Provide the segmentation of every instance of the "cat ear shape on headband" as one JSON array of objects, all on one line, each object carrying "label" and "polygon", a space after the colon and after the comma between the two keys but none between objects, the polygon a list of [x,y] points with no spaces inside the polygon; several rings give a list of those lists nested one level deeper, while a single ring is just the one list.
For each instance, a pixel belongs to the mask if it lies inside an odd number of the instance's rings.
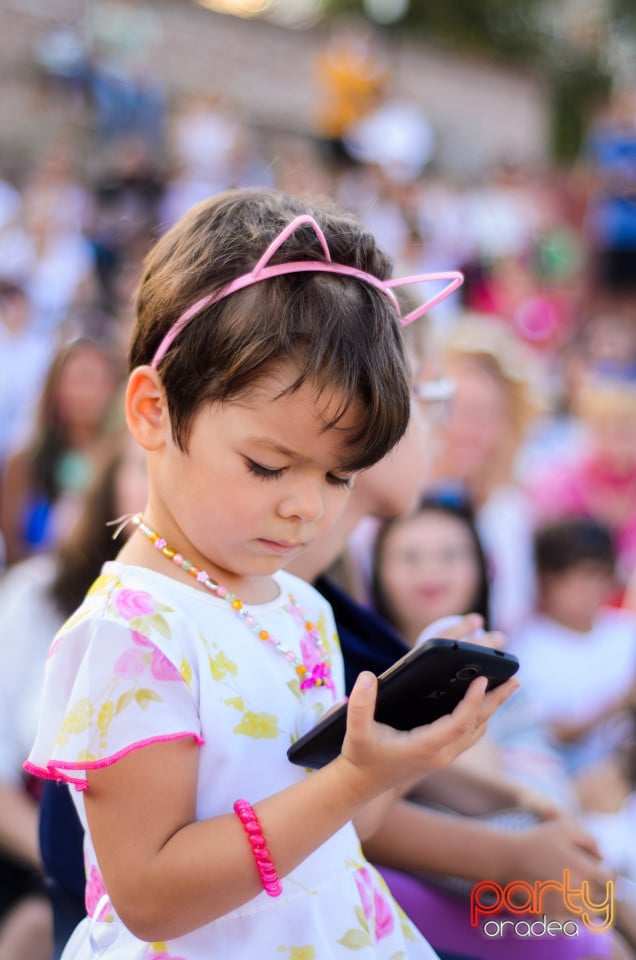
[{"label": "cat ear shape on headband", "polygon": [[398,308],[398,316],[402,326],[407,326],[443,301],[460,287],[464,281],[464,275],[458,271],[442,271],[438,272],[417,274],[405,277],[392,279],[384,282],[387,293],[396,288],[431,281],[447,281],[444,287],[436,294],[427,299],[424,303],[403,316]]},{"label": "cat ear shape on headband", "polygon": [[267,248],[253,269],[252,274],[255,280],[272,257],[293,233],[303,224],[307,224],[311,226],[321,245],[324,254],[327,261],[331,263],[332,260],[326,239],[323,232],[313,217],[306,214],[297,217],[286,226],[278,235]]},{"label": "cat ear shape on headband", "polygon": [[[267,248],[252,270],[236,278],[222,288],[206,295],[192,305],[179,317],[168,331],[159,345],[151,362],[152,367],[156,369],[176,338],[191,319],[204,309],[236,292],[252,285],[274,277],[297,273],[318,272],[350,276],[378,289],[393,302],[401,325],[406,326],[437,305],[459,287],[463,281],[463,275],[456,271],[416,274],[411,276],[384,281],[374,275],[350,266],[333,262],[326,239],[320,227],[312,216],[305,214],[297,217],[282,230]],[[293,232],[305,224],[311,226],[320,243],[325,260],[286,261],[274,264],[270,263],[271,259]],[[429,281],[447,281],[443,289],[403,317],[393,288]]]},{"label": "cat ear shape on headband", "polygon": [[[322,264],[320,268],[323,272],[340,273],[355,276],[381,290],[395,303],[401,325],[406,326],[440,303],[461,286],[465,277],[458,271],[446,271],[411,275],[403,278],[396,278],[384,281],[372,275],[344,265],[333,263],[331,255],[324,233],[314,218],[307,214],[297,217],[287,225],[268,247],[251,272],[253,282],[275,275],[267,270],[267,266],[272,257],[295,231],[304,224],[311,226],[319,241],[328,264]],[[429,281],[446,281],[445,286],[436,294],[427,299],[424,303],[403,316],[393,289]],[[317,263],[303,260],[308,270],[319,268]]]}]

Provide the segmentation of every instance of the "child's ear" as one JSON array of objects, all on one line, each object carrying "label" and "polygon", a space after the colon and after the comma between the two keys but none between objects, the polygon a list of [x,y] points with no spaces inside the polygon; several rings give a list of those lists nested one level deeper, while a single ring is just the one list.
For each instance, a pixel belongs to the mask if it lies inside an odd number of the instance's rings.
[{"label": "child's ear", "polygon": [[147,451],[158,450],[164,446],[171,431],[166,394],[158,372],[147,364],[134,369],[130,375],[125,393],[125,410],[128,427],[135,440]]}]

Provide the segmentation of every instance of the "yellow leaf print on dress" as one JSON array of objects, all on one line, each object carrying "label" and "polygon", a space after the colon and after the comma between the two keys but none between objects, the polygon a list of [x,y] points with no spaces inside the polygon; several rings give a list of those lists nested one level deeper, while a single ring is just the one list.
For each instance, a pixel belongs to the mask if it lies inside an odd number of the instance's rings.
[{"label": "yellow leaf print on dress", "polygon": [[306,945],[304,946],[293,946],[288,948],[283,946],[279,947],[278,951],[282,953],[288,953],[287,960],[316,960],[317,955],[314,947],[310,945]]},{"label": "yellow leaf print on dress", "polygon": [[184,681],[188,687],[191,687],[192,677],[192,668],[189,662],[183,656],[179,667],[179,671]]},{"label": "yellow leaf print on dress", "polygon": [[324,649],[329,656],[333,655],[334,642],[336,642],[337,634],[332,631],[328,636],[327,630],[327,620],[323,611],[317,620],[315,625]]},{"label": "yellow leaf print on dress", "polygon": [[115,715],[115,706],[112,700],[108,700],[101,705],[97,719],[97,726],[100,733],[100,745],[105,749],[107,745],[107,739],[108,729],[112,720]]},{"label": "yellow leaf print on dress", "polygon": [[66,744],[70,735],[81,733],[87,729],[95,711],[93,706],[88,698],[81,698],[71,709],[67,714],[62,724],[57,740],[57,745],[61,746]]},{"label": "yellow leaf print on dress", "polygon": [[112,574],[102,574],[96,578],[87,591],[87,595],[100,594],[107,594],[111,592],[113,588],[118,587],[120,584],[119,578]]},{"label": "yellow leaf print on dress", "polygon": [[142,709],[146,709],[151,701],[162,702],[163,698],[158,695],[154,690],[146,688],[140,688],[135,691],[134,695],[134,699]]},{"label": "yellow leaf print on dress", "polygon": [[214,680],[221,680],[225,678],[226,674],[236,675],[238,671],[237,665],[228,658],[223,652],[219,652],[215,657],[209,656],[209,664],[211,673]]},{"label": "yellow leaf print on dress", "polygon": [[338,938],[338,943],[349,949],[356,950],[371,946],[372,942],[370,935],[366,932],[362,930],[351,928],[340,938]]},{"label": "yellow leaf print on dress", "polygon": [[223,701],[225,705],[233,707],[238,710],[242,712],[245,710],[245,705],[244,701],[242,697],[237,695],[233,697],[225,699]]},{"label": "yellow leaf print on dress", "polygon": [[252,711],[247,711],[240,722],[234,729],[233,733],[242,734],[257,739],[275,739],[279,736],[278,722],[278,718],[271,714],[263,712],[255,713]]}]

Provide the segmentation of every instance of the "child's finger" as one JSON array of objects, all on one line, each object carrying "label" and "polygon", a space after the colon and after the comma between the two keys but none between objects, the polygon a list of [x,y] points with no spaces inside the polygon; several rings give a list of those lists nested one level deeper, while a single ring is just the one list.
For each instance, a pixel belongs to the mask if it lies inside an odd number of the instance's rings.
[{"label": "child's finger", "polygon": [[519,680],[515,677],[511,677],[506,682],[491,690],[486,695],[485,700],[488,706],[488,714],[489,716],[511,696],[520,686]]},{"label": "child's finger", "polygon": [[472,638],[473,642],[485,647],[492,649],[503,649],[505,642],[505,635],[500,631],[490,631],[486,632],[482,631],[479,636]]},{"label": "child's finger", "polygon": [[374,715],[377,690],[377,677],[369,671],[363,671],[357,678],[349,697],[347,709],[347,732],[356,738],[370,736],[374,722]]},{"label": "child's finger", "polygon": [[512,678],[489,692],[486,692],[488,681],[485,676],[481,676],[472,681],[462,699],[449,716],[452,721],[469,730],[483,730],[490,717],[495,711],[519,685],[518,681]]}]

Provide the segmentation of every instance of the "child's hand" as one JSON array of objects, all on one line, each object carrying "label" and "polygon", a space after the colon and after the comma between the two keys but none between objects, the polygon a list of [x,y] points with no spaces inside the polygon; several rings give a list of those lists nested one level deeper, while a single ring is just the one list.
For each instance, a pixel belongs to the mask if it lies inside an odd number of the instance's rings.
[{"label": "child's hand", "polygon": [[486,694],[487,678],[479,677],[470,684],[464,697],[451,713],[431,723],[406,731],[400,731],[375,721],[374,714],[377,691],[377,679],[372,673],[364,672],[359,675],[349,698],[347,717],[347,729],[339,761],[346,763],[355,776],[359,777],[361,790],[369,789],[372,795],[385,789],[402,786],[448,764],[481,737],[492,714],[520,684],[514,677]]}]

